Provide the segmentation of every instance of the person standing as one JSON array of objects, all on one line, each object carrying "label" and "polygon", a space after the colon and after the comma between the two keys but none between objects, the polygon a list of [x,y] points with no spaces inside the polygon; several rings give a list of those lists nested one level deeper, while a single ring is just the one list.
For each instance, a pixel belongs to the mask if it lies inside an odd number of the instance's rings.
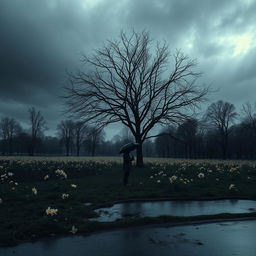
[{"label": "person standing", "polygon": [[128,183],[128,179],[130,172],[132,168],[132,162],[134,159],[134,157],[128,152],[124,152],[123,157],[123,169],[124,173],[123,180],[123,184],[125,187]]}]

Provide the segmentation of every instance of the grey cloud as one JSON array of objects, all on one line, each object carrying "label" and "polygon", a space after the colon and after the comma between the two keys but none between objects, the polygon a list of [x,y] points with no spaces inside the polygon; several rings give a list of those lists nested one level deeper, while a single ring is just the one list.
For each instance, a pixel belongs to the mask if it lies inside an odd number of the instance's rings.
[{"label": "grey cloud", "polygon": [[116,39],[121,29],[128,30],[133,28],[137,30],[147,29],[151,34],[153,39],[164,40],[169,43],[171,51],[178,48],[198,60],[200,69],[204,72],[203,82],[213,84],[216,88],[220,88],[219,93],[215,94],[217,99],[222,97],[234,103],[244,101],[253,100],[252,96],[255,92],[255,49],[250,51],[242,57],[237,57],[234,61],[230,56],[219,58],[232,50],[229,45],[218,44],[216,38],[231,34],[240,34],[252,32],[255,20],[256,6],[256,1],[230,0],[199,0],[195,1],[187,0],[102,0],[90,8],[86,8],[84,0],[12,0],[2,0],[0,4],[0,29],[1,33],[0,52],[0,116],[9,115],[26,123],[28,107],[32,105],[41,110],[49,124],[50,128],[54,129],[58,121],[65,118],[61,111],[63,107],[62,103],[58,96],[63,93],[62,87],[65,83],[66,70],[72,71],[80,67],[81,52],[90,54],[92,50],[99,47],[108,39]]}]

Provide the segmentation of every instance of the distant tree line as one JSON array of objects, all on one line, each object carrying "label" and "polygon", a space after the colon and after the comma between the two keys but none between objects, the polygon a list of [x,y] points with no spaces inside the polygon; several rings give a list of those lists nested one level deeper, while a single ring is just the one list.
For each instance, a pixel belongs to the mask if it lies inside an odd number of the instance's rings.
[{"label": "distant tree line", "polygon": [[249,103],[244,105],[240,115],[236,112],[233,104],[227,102],[219,101],[209,106],[205,114],[201,119],[191,118],[180,124],[175,126],[171,125],[165,128],[161,131],[162,135],[155,140],[155,146],[158,157],[191,158],[245,159],[256,159],[256,108]]},{"label": "distant tree line", "polygon": [[[234,105],[228,102],[218,101],[210,105],[203,116],[199,118],[189,118],[179,123],[171,123],[163,127],[158,136],[153,139],[146,140],[143,146],[144,155],[148,157],[181,158],[244,159],[256,159],[256,107],[253,107],[251,103],[244,104],[240,114],[237,113]],[[30,124],[30,128],[26,130],[14,119],[10,117],[2,117],[0,120],[0,151],[2,155],[38,155],[93,156],[113,156],[117,155],[121,146],[126,143],[133,141],[133,137],[129,129],[124,128],[120,134],[113,137],[112,141],[107,141],[103,130],[97,127],[89,126],[85,123],[79,121],[69,120],[64,120],[60,122],[56,128],[56,136],[45,136],[44,134],[47,128],[45,120],[41,113],[34,108],[28,109],[28,119]]]}]

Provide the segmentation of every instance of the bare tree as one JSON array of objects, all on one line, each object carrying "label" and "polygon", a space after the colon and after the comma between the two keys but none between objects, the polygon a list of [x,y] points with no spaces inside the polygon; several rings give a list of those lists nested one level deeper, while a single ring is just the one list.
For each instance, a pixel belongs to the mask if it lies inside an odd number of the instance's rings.
[{"label": "bare tree", "polygon": [[31,137],[30,154],[33,156],[35,152],[36,144],[36,143],[38,139],[42,134],[42,133],[46,128],[46,123],[40,111],[38,111],[33,107],[32,106],[29,110],[28,109],[31,126]]},{"label": "bare tree", "polygon": [[184,141],[184,145],[186,149],[186,156],[189,158],[195,157],[196,143],[196,139],[198,128],[198,120],[194,119],[195,118],[190,118],[184,122],[178,127],[178,131],[177,132],[179,137]]},{"label": "bare tree", "polygon": [[244,120],[246,124],[250,127],[254,134],[255,137],[256,135],[256,103],[254,107],[249,102],[245,104],[244,104],[242,108],[242,111],[245,118],[245,120]]},{"label": "bare tree", "polygon": [[80,149],[84,139],[85,139],[85,135],[87,130],[87,128],[83,122],[78,122],[74,123],[74,135],[75,139],[76,153],[78,157],[80,154]]},{"label": "bare tree", "polygon": [[228,144],[228,138],[230,131],[230,127],[232,123],[237,115],[236,111],[235,113],[235,108],[233,104],[226,102],[224,102],[220,100],[220,101],[211,104],[208,108],[206,114],[206,119],[210,125],[217,129],[218,132],[220,137],[220,141],[219,142],[221,146],[223,159],[227,158],[226,157],[227,150]]},{"label": "bare tree", "polygon": [[[129,128],[139,146],[137,150],[137,166],[143,167],[143,158],[142,145],[145,140],[151,137],[150,131],[159,124],[164,124],[172,122],[179,122],[187,117],[190,110],[203,100],[209,88],[197,86],[196,81],[201,74],[196,70],[197,63],[178,51],[174,54],[172,63],[168,63],[170,55],[167,44],[154,43],[150,38],[147,32],[136,33],[134,30],[129,37],[125,32],[121,32],[119,41],[108,41],[106,45],[101,49],[97,50],[91,57],[84,56],[84,62],[86,65],[86,71],[80,71],[74,74],[70,74],[70,86],[66,88],[66,101],[68,105],[68,111],[89,123],[94,124],[101,128],[111,123],[120,122]],[[154,52],[152,47],[155,47]]]},{"label": "bare tree", "polygon": [[86,144],[87,144],[88,149],[90,152],[91,156],[95,156],[96,150],[100,143],[103,138],[104,134],[103,135],[103,130],[99,130],[96,126],[90,126],[92,127],[87,127],[87,139],[85,143]]},{"label": "bare tree", "polygon": [[13,153],[13,142],[14,136],[18,134],[21,130],[21,126],[12,118],[4,117],[6,118],[1,118],[0,125],[0,133],[3,140],[3,153],[5,154],[7,150],[10,155]]},{"label": "bare tree", "polygon": [[59,125],[58,123],[57,129],[61,138],[64,143],[66,152],[66,156],[69,156],[71,147],[73,142],[74,126],[74,122],[70,120],[64,120],[66,121],[61,121]]},{"label": "bare tree", "polygon": [[172,157],[177,157],[177,145],[178,139],[176,135],[177,128],[173,125],[169,125],[161,129],[159,136],[158,135],[155,141],[155,145],[156,151],[158,156],[163,157],[169,157],[174,156]]},{"label": "bare tree", "polygon": [[86,132],[86,137],[85,144],[87,148],[87,149],[91,156],[95,156],[96,152],[96,150],[101,142],[103,141],[104,134],[102,129],[100,130],[95,126],[88,126]]}]

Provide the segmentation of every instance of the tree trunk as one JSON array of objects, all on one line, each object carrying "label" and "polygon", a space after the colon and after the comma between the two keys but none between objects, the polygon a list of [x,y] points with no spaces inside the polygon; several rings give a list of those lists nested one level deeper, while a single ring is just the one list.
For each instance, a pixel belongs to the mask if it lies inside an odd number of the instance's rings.
[{"label": "tree trunk", "polygon": [[77,156],[81,155],[80,154],[80,146],[81,145],[77,144]]},{"label": "tree trunk", "polygon": [[139,143],[139,146],[137,148],[137,153],[136,166],[140,168],[143,168],[144,167],[143,156],[142,143]]},{"label": "tree trunk", "polygon": [[69,156],[69,144],[70,143],[66,142],[66,156]]},{"label": "tree trunk", "polygon": [[33,138],[32,141],[30,151],[30,155],[33,156],[34,156],[35,143]]}]

